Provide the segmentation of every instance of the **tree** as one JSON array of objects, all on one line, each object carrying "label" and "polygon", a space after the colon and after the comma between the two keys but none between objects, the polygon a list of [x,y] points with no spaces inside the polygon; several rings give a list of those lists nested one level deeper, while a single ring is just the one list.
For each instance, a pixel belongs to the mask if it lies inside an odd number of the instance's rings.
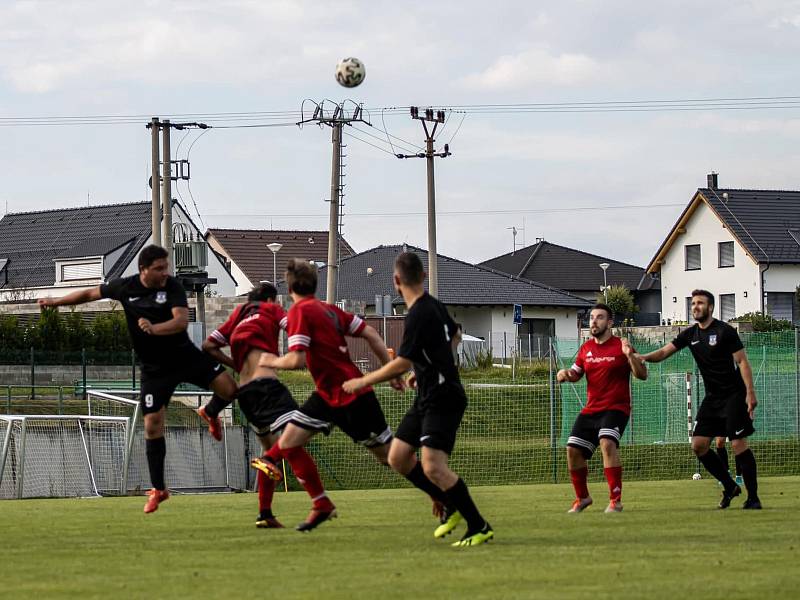
[{"label": "tree", "polygon": [[767,332],[787,330],[793,327],[792,323],[788,320],[776,319],[773,316],[756,311],[744,314],[732,320],[740,322],[751,322],[754,332]]},{"label": "tree", "polygon": [[623,285],[616,286],[612,285],[607,288],[607,300],[604,293],[600,292],[597,296],[597,302],[606,304],[613,310],[615,317],[615,325],[622,325],[621,319],[632,315],[639,310],[634,301],[633,293]]},{"label": "tree", "polygon": [[92,331],[96,350],[110,351],[131,350],[131,344],[124,313],[116,310],[112,310],[96,316],[92,327]]},{"label": "tree", "polygon": [[65,349],[71,351],[78,351],[82,349],[90,349],[94,347],[92,330],[86,325],[80,312],[72,310],[64,316],[65,334]]}]

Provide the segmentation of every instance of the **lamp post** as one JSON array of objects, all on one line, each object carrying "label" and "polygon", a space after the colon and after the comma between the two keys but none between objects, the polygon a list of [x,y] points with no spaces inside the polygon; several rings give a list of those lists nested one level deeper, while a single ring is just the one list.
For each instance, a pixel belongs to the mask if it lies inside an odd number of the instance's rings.
[{"label": "lamp post", "polygon": [[599,267],[603,270],[604,284],[602,290],[604,294],[604,298],[606,303],[608,302],[607,293],[607,289],[608,291],[606,272],[610,265],[609,263],[599,263]]},{"label": "lamp post", "polygon": [[283,245],[280,243],[271,243],[267,245],[269,250],[273,253],[273,283],[277,288],[277,260],[276,258],[277,254],[281,249]]}]

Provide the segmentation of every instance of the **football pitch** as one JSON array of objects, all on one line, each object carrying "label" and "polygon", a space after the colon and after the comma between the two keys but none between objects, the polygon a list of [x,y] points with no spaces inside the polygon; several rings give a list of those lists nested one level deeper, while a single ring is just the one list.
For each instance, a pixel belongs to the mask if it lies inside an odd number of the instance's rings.
[{"label": "football pitch", "polygon": [[299,534],[289,527],[304,519],[309,504],[304,492],[276,493],[274,508],[287,530],[255,529],[256,494],[175,495],[153,515],[142,514],[143,497],[121,498],[3,501],[0,505],[0,597],[7,598],[401,598],[676,598],[695,596],[711,599],[799,597],[800,590],[800,477],[766,478],[759,485],[764,511],[742,511],[740,496],[726,512],[715,509],[719,490],[713,480],[632,482],[624,488],[625,512],[605,515],[606,483],[591,483],[596,504],[580,515],[566,515],[573,494],[567,485],[475,487],[472,495],[495,529],[496,539],[483,547],[450,548],[453,537],[435,541],[429,500],[413,489],[333,492],[341,517],[308,534]]}]

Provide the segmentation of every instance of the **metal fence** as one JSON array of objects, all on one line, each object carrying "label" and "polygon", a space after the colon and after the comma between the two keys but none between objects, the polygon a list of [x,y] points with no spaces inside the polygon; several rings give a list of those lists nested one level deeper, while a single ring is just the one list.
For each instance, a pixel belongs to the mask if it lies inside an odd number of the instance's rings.
[{"label": "metal fence", "polygon": [[[575,339],[548,339],[542,360],[532,359],[533,369],[518,368],[515,376],[476,380],[473,374],[464,378],[469,400],[451,466],[471,484],[480,485],[554,482],[568,482],[564,445],[575,418],[585,402],[585,382],[559,385],[554,382],[557,370],[571,365],[579,344]],[[650,365],[648,381],[632,381],[633,412],[622,442],[621,452],[627,480],[689,478],[699,467],[690,449],[687,418],[687,376],[695,411],[704,394],[702,380],[688,351],[684,351],[657,365]],[[742,334],[752,366],[759,405],[751,445],[759,463],[759,473],[766,475],[800,474],[800,370],[798,366],[798,333],[794,331],[771,334]],[[214,442],[193,410],[203,402],[202,395],[183,393],[174,398],[167,415],[167,481],[171,488],[190,490],[252,489],[255,478],[248,466],[250,458],[261,453],[260,446],[235,405],[224,415],[225,433],[223,443]],[[129,464],[123,489],[132,492],[150,487],[143,440],[135,401],[119,402],[92,393],[90,403],[60,388],[58,396],[51,388],[46,399],[40,389],[37,394],[14,394],[0,403],[0,411],[19,414],[54,413],[131,418],[135,421],[134,434],[127,438]],[[373,488],[406,486],[405,479],[377,464],[371,455],[337,430],[330,437],[316,436],[309,445],[328,488]],[[106,436],[100,444],[116,444],[114,451],[81,450],[79,429],[63,430],[51,423],[46,442],[40,441],[51,464],[70,461],[92,465],[92,456],[105,456],[106,462],[120,459],[119,436]],[[412,392],[397,393],[383,385],[375,389],[390,425],[396,427],[413,400]],[[0,483],[0,496],[15,495],[5,487],[21,473],[30,482],[26,471],[20,471],[19,443],[6,441],[5,466]],[[88,489],[86,485],[69,487],[55,483],[35,487],[35,493],[62,493],[66,489]],[[310,385],[289,386],[300,403],[313,391]],[[590,461],[591,477],[602,479],[602,460]],[[641,339],[633,342],[641,352],[652,350],[660,345]],[[7,419],[0,421],[0,445],[8,438]],[[114,483],[97,485],[98,494],[116,490]],[[135,393],[110,390],[109,395],[135,397]],[[298,487],[289,476],[289,486]]]}]

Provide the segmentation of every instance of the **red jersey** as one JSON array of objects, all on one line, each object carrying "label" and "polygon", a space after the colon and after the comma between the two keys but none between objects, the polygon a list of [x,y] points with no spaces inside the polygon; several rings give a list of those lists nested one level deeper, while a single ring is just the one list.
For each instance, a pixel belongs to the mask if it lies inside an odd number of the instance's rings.
[{"label": "red jersey", "polygon": [[620,410],[629,416],[631,409],[630,380],[631,368],[627,358],[622,351],[622,342],[619,337],[613,336],[601,345],[593,338],[584,343],[579,350],[574,363],[571,368],[579,374],[585,374],[587,379],[587,405],[581,410],[581,414],[590,414],[610,410]]},{"label": "red jersey", "polygon": [[371,387],[362,388],[357,394],[346,393],[341,386],[347,380],[362,376],[361,370],[351,361],[345,336],[358,336],[366,326],[363,319],[310,296],[292,305],[288,313],[288,351],[304,351],[306,355],[306,363],[315,383],[317,393],[331,406],[338,407],[347,405],[359,395],[371,391]]},{"label": "red jersey", "polygon": [[237,371],[241,371],[248,353],[253,349],[259,349],[277,355],[279,354],[278,345],[280,329],[288,327],[286,313],[279,304],[267,302],[248,302],[237,307],[225,323],[209,335],[210,339],[223,346],[231,346],[231,355]]}]

